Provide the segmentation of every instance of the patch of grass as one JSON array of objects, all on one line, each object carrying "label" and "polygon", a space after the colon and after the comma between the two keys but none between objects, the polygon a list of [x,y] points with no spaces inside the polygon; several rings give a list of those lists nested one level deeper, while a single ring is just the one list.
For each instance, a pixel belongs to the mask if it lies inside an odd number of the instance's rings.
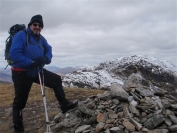
[{"label": "patch of grass", "polygon": [[[13,132],[12,117],[12,111],[11,113],[12,104],[14,97],[14,89],[13,84],[0,84],[0,97],[1,101],[0,106],[0,133],[8,133]],[[26,111],[25,113],[26,115],[24,120],[25,126],[25,130],[30,133],[32,132],[35,133],[40,133],[45,132],[46,129],[45,124],[45,115],[43,110],[40,114],[37,115],[41,116],[37,119],[34,117],[38,114],[32,114],[31,111]],[[65,93],[68,100],[72,100],[77,99],[80,101],[84,100],[88,97],[92,95],[97,95],[99,92],[100,94],[104,92],[103,90],[97,90],[81,88],[64,88]],[[27,103],[28,108],[30,108],[33,110],[37,110],[41,108],[37,106],[33,106],[34,104],[32,103],[38,102],[42,104],[43,104],[43,102],[41,90],[40,85],[34,83],[29,94],[28,100]],[[52,89],[46,87],[45,90],[46,97],[47,99],[47,103],[53,103],[57,105],[59,103],[58,102]],[[52,112],[50,111],[48,115],[50,120],[53,120],[54,116],[58,113],[58,110],[56,110]],[[37,125],[35,124],[40,124],[41,126],[38,130],[34,131],[33,125]],[[33,122],[34,119],[37,122]],[[31,120],[27,119],[30,118]]]},{"label": "patch of grass", "polygon": [[[84,88],[64,88],[64,89],[67,99],[72,100],[76,99],[83,100],[87,98],[88,96],[95,95],[99,93],[103,93],[103,90],[88,89]],[[12,104],[14,96],[14,89],[13,84],[0,84],[0,96],[1,102],[0,107],[1,107]],[[35,84],[34,83],[29,94],[28,101],[29,102],[37,101],[42,100],[42,94],[40,86],[41,85]],[[55,95],[52,89],[50,88],[45,87],[45,92],[46,96],[49,101],[52,100],[50,101],[56,100]]]}]

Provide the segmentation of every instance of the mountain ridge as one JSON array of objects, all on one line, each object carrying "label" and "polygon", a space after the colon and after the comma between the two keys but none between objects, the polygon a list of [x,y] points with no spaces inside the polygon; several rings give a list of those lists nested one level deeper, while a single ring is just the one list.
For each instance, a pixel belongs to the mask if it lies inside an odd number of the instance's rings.
[{"label": "mountain ridge", "polygon": [[97,66],[92,68],[87,68],[68,74],[66,74],[63,80],[63,86],[68,87],[79,87],[83,88],[102,89],[109,89],[112,83],[117,83],[115,84],[123,85],[128,78],[132,73],[139,72],[146,82],[149,82],[155,86],[167,88],[170,90],[177,90],[177,69],[174,65],[167,61],[157,59],[157,58],[145,56],[143,55],[135,55],[133,56],[122,57],[120,58],[111,60],[101,63]]}]

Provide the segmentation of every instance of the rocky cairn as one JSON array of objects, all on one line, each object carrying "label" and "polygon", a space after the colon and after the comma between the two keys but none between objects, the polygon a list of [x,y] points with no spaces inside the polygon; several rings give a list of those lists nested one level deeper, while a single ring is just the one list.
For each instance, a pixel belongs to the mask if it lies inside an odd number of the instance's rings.
[{"label": "rocky cairn", "polygon": [[113,83],[110,88],[110,89],[105,91],[104,94],[96,94],[98,95],[88,97],[85,101],[80,101],[78,107],[64,114],[58,113],[54,118],[54,120],[51,124],[52,131],[57,133],[61,131],[71,133],[96,133],[100,132],[111,133],[177,133],[177,98],[166,91],[158,87],[148,84],[148,86],[145,85],[146,80],[144,80],[140,73],[132,73],[125,82],[123,86]]}]

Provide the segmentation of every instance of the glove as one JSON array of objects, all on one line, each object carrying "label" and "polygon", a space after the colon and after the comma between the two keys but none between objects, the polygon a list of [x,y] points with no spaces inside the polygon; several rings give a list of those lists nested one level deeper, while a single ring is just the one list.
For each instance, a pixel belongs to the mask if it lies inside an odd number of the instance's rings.
[{"label": "glove", "polygon": [[42,56],[35,59],[37,61],[41,64],[45,64],[47,61],[47,57],[46,56]]},{"label": "glove", "polygon": [[36,60],[35,60],[31,63],[30,67],[33,68],[35,68],[39,66],[40,66],[40,62]]},{"label": "glove", "polygon": [[46,62],[48,59],[46,56],[42,56],[37,58],[31,63],[30,67],[33,68],[39,67],[43,67]]},{"label": "glove", "polygon": [[34,68],[32,69],[31,69],[27,72],[27,76],[33,78],[35,77],[38,72],[38,69]]}]

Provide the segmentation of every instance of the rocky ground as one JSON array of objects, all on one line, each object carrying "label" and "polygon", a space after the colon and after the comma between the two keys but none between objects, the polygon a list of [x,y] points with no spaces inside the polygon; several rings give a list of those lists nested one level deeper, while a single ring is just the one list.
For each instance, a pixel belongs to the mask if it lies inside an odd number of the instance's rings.
[{"label": "rocky ground", "polygon": [[60,113],[54,117],[54,124],[51,124],[53,131],[59,131],[65,128],[65,132],[72,133],[104,133],[102,132],[109,133],[177,133],[177,97],[172,95],[165,90],[156,86],[142,84],[143,82],[141,73],[134,73],[129,76],[127,81],[124,83],[124,87],[116,84],[112,84],[109,90],[104,92],[104,94],[100,94],[90,97],[85,100],[80,102],[78,107],[75,109],[70,111],[65,114]]}]

